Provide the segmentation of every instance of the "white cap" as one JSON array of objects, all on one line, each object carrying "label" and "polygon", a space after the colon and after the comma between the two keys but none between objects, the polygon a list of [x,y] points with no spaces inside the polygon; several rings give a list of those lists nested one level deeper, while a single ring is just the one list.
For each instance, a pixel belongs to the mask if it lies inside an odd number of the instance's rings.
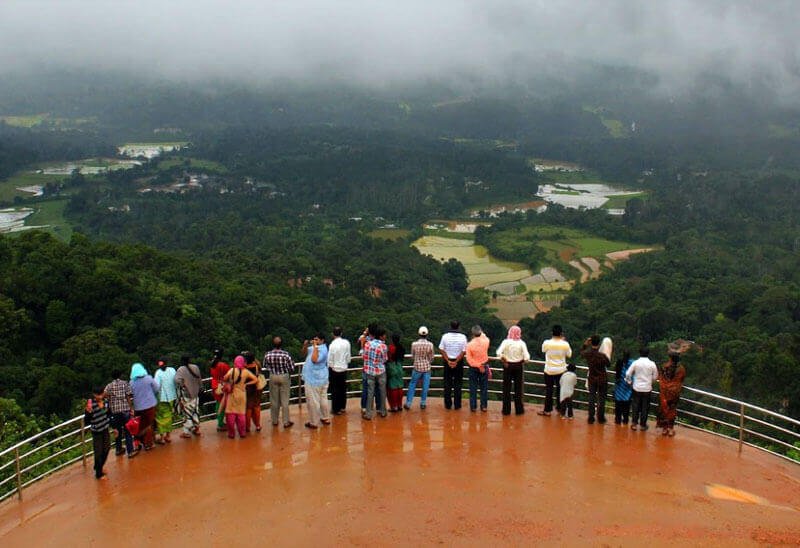
[{"label": "white cap", "polygon": [[428,334],[428,328],[425,326],[421,326],[418,330],[418,334],[421,336],[427,336]]}]

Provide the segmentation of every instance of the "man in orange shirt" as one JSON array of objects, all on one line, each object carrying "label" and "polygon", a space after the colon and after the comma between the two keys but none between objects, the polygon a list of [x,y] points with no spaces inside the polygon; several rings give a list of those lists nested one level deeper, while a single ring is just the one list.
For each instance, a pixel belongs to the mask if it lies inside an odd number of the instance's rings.
[{"label": "man in orange shirt", "polygon": [[472,340],[467,344],[465,354],[466,360],[469,366],[469,378],[470,410],[474,412],[477,408],[477,394],[480,388],[481,408],[484,413],[487,409],[488,399],[488,376],[489,378],[488,352],[490,341],[487,336],[483,333],[480,326],[476,325],[471,328]]}]

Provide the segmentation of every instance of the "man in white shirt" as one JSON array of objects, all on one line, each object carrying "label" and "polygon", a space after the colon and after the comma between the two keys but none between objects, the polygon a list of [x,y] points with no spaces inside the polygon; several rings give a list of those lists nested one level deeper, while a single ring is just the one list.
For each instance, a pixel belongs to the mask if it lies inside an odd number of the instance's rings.
[{"label": "man in white shirt", "polygon": [[[567,358],[572,357],[572,350],[564,335],[561,325],[554,325],[552,329],[552,338],[545,341],[542,346],[542,351],[545,356],[544,376],[545,378],[545,401],[543,410],[538,412],[539,415],[550,416],[554,406],[554,399],[557,400],[560,393],[560,382],[561,376],[567,369]],[[556,409],[558,409],[558,402],[556,401]]]},{"label": "man in white shirt", "polygon": [[334,337],[329,346],[328,351],[328,360],[331,396],[332,402],[332,413],[335,415],[341,415],[345,413],[346,406],[347,390],[347,372],[348,366],[351,361],[351,346],[349,341],[342,337],[342,328],[337,326],[333,330]]},{"label": "man in white shirt", "polygon": [[649,348],[642,348],[640,351],[640,357],[631,364],[625,376],[626,382],[632,385],[633,390],[632,397],[632,430],[637,430],[637,421],[639,424],[639,429],[643,431],[648,430],[647,421],[653,382],[658,379],[658,369],[655,363],[649,359]]},{"label": "man in white shirt", "polygon": [[459,322],[455,320],[450,323],[451,329],[442,336],[438,347],[444,364],[444,402],[446,410],[453,408],[457,410],[461,408],[464,364],[463,359],[465,355],[467,343],[466,335],[459,331]]}]

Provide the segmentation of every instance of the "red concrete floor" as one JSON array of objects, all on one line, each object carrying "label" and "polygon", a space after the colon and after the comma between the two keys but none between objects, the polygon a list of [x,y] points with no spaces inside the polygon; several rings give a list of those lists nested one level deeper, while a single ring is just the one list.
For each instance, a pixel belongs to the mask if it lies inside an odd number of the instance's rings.
[{"label": "red concrete floor", "polygon": [[291,407],[296,425],[287,431],[270,427],[268,411],[263,414],[264,430],[246,439],[229,440],[206,422],[202,439],[179,439],[133,459],[109,456],[108,481],[95,481],[90,466],[76,465],[25,490],[23,503],[11,498],[0,506],[0,544],[4,546],[225,546],[258,545],[300,546],[477,545],[699,545],[708,546],[800,544],[800,466],[747,447],[740,457],[735,443],[704,433],[678,427],[676,438],[662,438],[654,428],[644,434],[611,424],[587,426],[583,412],[572,421],[537,416],[530,404],[524,416],[503,417],[494,401],[488,413],[443,410],[440,400],[429,400],[429,407],[362,422],[355,401],[349,401],[349,415],[335,418],[333,425],[314,432],[305,429],[297,406]]}]

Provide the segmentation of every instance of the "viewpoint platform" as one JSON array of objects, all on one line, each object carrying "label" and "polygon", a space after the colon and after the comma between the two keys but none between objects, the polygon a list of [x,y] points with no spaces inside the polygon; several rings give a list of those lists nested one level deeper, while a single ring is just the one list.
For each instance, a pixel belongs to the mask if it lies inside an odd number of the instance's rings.
[{"label": "viewpoint platform", "polygon": [[211,423],[203,423],[202,437],[188,440],[174,436],[173,442],[131,459],[109,456],[107,481],[95,481],[90,465],[77,464],[25,490],[23,500],[9,499],[0,505],[0,545],[5,547],[74,546],[220,546],[273,545],[284,546],[497,545],[719,546],[800,544],[800,466],[747,446],[740,455],[734,442],[703,432],[679,427],[675,438],[665,438],[654,428],[642,433],[612,423],[587,425],[585,413],[579,411],[573,421],[535,415],[539,406],[528,405],[523,416],[503,416],[496,401],[486,413],[444,409],[440,399],[429,400],[426,410],[415,409],[367,421],[361,420],[357,401],[350,400],[347,415],[334,417],[333,425],[313,431],[303,428],[304,413],[292,405],[295,425],[289,429],[271,427],[268,411],[261,416],[265,429],[244,439],[230,440]]}]

